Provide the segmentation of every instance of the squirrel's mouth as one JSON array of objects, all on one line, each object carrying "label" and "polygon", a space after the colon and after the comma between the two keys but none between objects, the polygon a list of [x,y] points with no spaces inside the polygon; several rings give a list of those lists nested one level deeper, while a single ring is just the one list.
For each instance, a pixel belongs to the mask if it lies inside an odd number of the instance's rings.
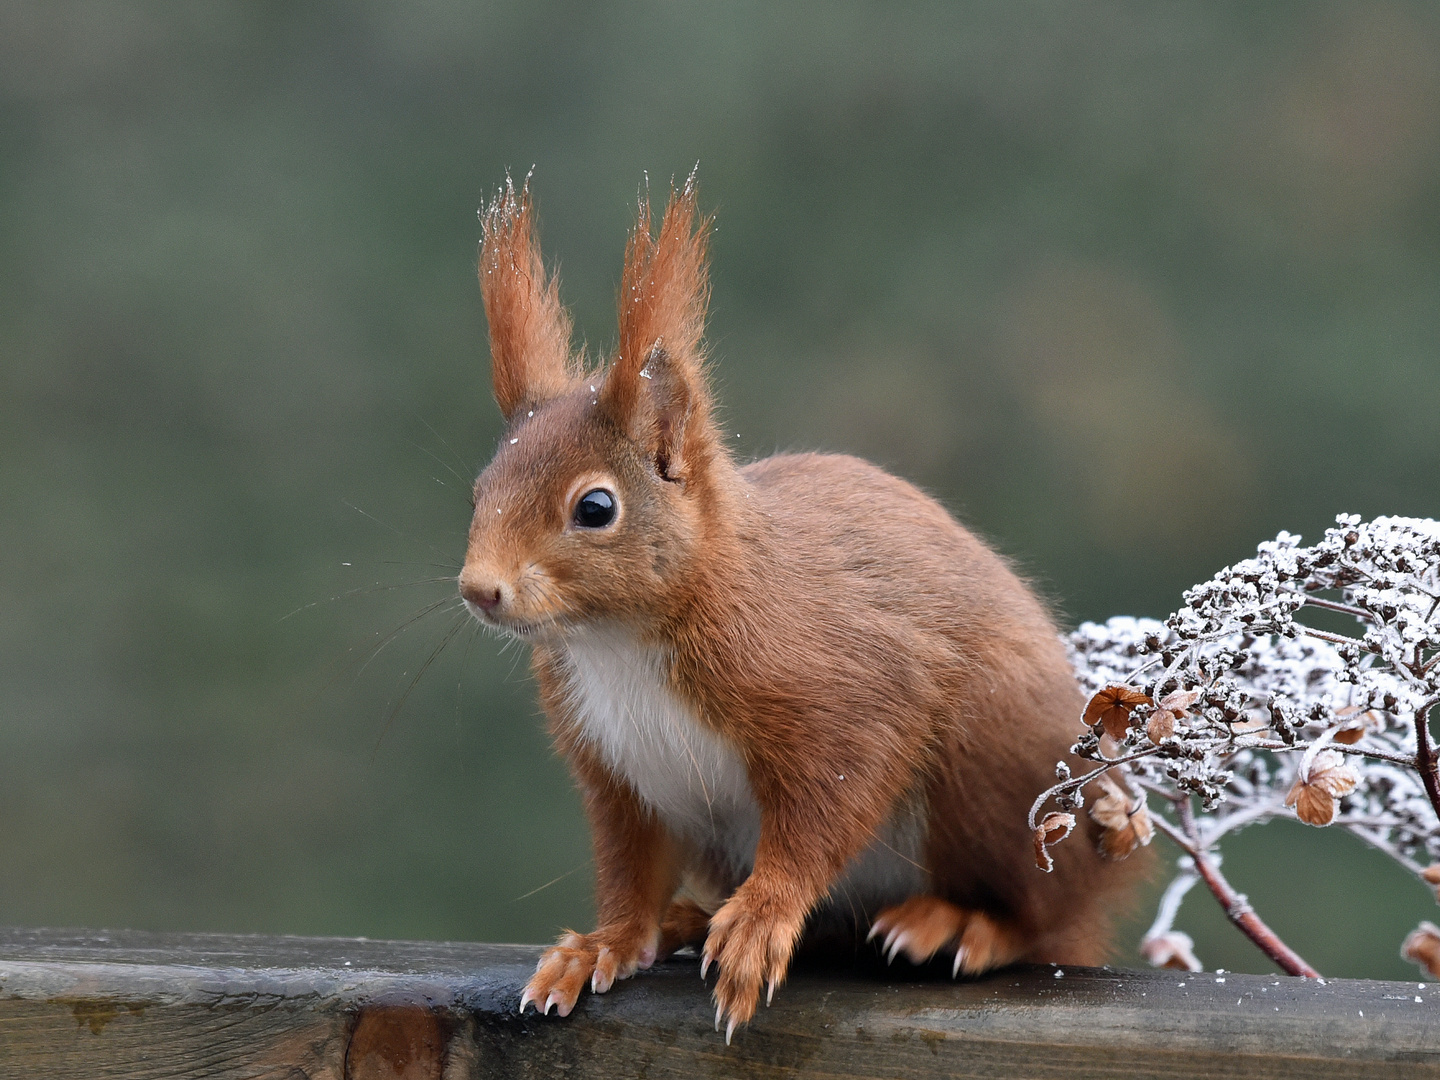
[{"label": "squirrel's mouth", "polygon": [[488,612],[468,599],[464,599],[464,604],[472,616],[483,625],[521,639],[529,639],[555,627],[549,622],[530,621]]}]

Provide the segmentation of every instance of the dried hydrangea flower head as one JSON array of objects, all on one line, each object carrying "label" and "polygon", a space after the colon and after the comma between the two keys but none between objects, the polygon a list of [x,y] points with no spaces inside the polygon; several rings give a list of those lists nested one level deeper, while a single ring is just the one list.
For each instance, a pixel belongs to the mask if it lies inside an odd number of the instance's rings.
[{"label": "dried hydrangea flower head", "polygon": [[[1117,617],[1103,625],[1085,624],[1068,638],[1078,677],[1092,696],[1074,752],[1096,768],[1074,777],[1062,765],[1058,783],[1035,800],[1030,822],[1033,831],[1048,801],[1067,813],[1095,798],[1091,813],[1106,829],[1101,843],[1118,858],[1147,840],[1151,826],[1167,835],[1186,853],[1180,878],[1186,887],[1202,879],[1222,902],[1233,921],[1287,972],[1314,975],[1313,969],[1276,937],[1221,875],[1217,845],[1223,837],[1248,825],[1290,815],[1311,825],[1341,827],[1383,851],[1434,889],[1440,880],[1440,776],[1428,720],[1440,697],[1440,524],[1430,519],[1383,517],[1364,523],[1346,514],[1311,548],[1284,532],[1255,555],[1185,593],[1185,604],[1164,622]],[[1180,955],[1165,951],[1178,899],[1146,937],[1158,964]],[[1410,936],[1404,955],[1440,975],[1425,956],[1440,956],[1440,937]],[[1037,862],[1048,860],[1044,847],[1064,838],[1036,832]],[[1347,625],[1337,615],[1356,620],[1359,634],[1339,633],[1317,624]],[[1147,795],[1167,812],[1149,810]]]}]

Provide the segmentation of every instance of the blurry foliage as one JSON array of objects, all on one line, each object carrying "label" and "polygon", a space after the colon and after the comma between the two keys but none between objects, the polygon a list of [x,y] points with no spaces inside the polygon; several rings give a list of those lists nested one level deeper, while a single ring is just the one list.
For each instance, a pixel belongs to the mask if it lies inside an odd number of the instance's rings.
[{"label": "blurry foliage", "polygon": [[[464,629],[386,721],[453,616],[442,610],[415,623],[366,665],[373,645],[451,587],[443,582],[356,592],[454,573],[468,516],[464,485],[497,437],[475,273],[476,209],[505,171],[532,165],[547,251],[592,348],[610,342],[620,254],[637,184],[701,166],[703,203],[717,210],[713,336],[722,399],[742,454],[812,446],[863,453],[922,483],[1024,565],[1071,620],[1169,612],[1182,589],[1284,527],[1316,537],[1337,511],[1435,516],[1440,482],[1440,15],[1432,4],[1051,3],[861,4],[110,3],[0,4],[0,822],[0,922],[537,940],[588,917],[587,839],[568,779],[548,751],[520,654]],[[1405,976],[1389,927],[1369,937],[1372,917],[1410,895],[1382,869],[1352,872],[1329,922],[1276,928],[1327,972]],[[1226,866],[1257,900],[1302,870],[1240,843]],[[1193,925],[1202,955],[1224,961],[1224,929]],[[520,903],[514,898],[578,866],[578,871]]]}]

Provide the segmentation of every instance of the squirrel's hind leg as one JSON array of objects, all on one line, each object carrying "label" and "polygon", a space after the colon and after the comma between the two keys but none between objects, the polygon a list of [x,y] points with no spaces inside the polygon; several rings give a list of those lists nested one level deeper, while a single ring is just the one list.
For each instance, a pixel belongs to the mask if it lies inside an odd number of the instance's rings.
[{"label": "squirrel's hind leg", "polygon": [[663,960],[682,948],[689,946],[699,947],[704,942],[708,932],[711,913],[692,899],[687,898],[674,900],[661,920],[660,937],[657,958]]},{"label": "squirrel's hind leg", "polygon": [[914,896],[879,913],[872,924],[867,941],[884,934],[881,946],[889,962],[902,953],[914,964],[925,964],[942,949],[955,948],[954,973],[972,975],[1013,962],[1024,952],[1024,941],[1017,930],[981,911],[961,908],[937,896],[927,894]]}]

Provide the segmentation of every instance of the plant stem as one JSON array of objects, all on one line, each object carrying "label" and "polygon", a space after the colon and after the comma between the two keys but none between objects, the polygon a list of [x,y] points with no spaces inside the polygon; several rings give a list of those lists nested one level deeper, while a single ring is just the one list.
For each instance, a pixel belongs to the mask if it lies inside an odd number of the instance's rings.
[{"label": "plant stem", "polygon": [[[1351,745],[1330,743],[1329,748],[1337,752],[1348,755],[1386,761],[1409,768],[1414,768],[1416,764],[1413,756],[1394,753],[1365,745]],[[1286,744],[1277,740],[1267,740],[1236,744],[1242,749],[1262,749],[1276,754],[1306,750],[1307,744],[1302,743]]]},{"label": "plant stem", "polygon": [[1100,758],[1101,764],[1094,769],[1078,777],[1072,777],[1047,789],[1039,795],[1032,804],[1028,819],[1029,826],[1032,830],[1036,827],[1039,811],[1049,799],[1059,794],[1079,790],[1096,778],[1116,767],[1158,753],[1159,747],[1151,746],[1117,758]]},{"label": "plant stem", "polygon": [[1357,645],[1366,651],[1374,652],[1374,650],[1366,647],[1362,640],[1344,635],[1331,633],[1296,623],[1300,631],[1305,635],[1339,645]]},{"label": "plant stem", "polygon": [[1142,940],[1151,939],[1172,931],[1174,921],[1184,897],[1199,880],[1199,875],[1192,869],[1183,871],[1173,879],[1165,891],[1158,907],[1156,918]]},{"label": "plant stem", "polygon": [[1175,804],[1184,830],[1177,829],[1162,817],[1152,814],[1152,821],[1194,860],[1196,871],[1226,912],[1228,918],[1266,955],[1289,975],[1319,979],[1320,974],[1281,939],[1255,912],[1248,902],[1227,881],[1207,852],[1203,850],[1196,835],[1193,814],[1188,798]]},{"label": "plant stem", "polygon": [[1416,709],[1414,720],[1416,736],[1416,756],[1415,767],[1420,776],[1430,802],[1438,817],[1440,817],[1440,778],[1437,773],[1435,749],[1431,740],[1428,725],[1428,714],[1434,702],[1426,701]]},{"label": "plant stem", "polygon": [[1281,939],[1255,912],[1245,899],[1232,888],[1209,857],[1199,852],[1195,857],[1197,871],[1225,910],[1227,915],[1265,954],[1288,974],[1317,979],[1321,975]]},{"label": "plant stem", "polygon": [[1236,831],[1264,818],[1284,813],[1282,801],[1277,796],[1269,801],[1260,803],[1244,810],[1235,811],[1223,817],[1217,815],[1210,819],[1211,828],[1205,842],[1211,845],[1222,836]]},{"label": "plant stem", "polygon": [[1351,615],[1362,621],[1372,621],[1371,614],[1357,607],[1312,596],[1305,596],[1305,605]]}]

